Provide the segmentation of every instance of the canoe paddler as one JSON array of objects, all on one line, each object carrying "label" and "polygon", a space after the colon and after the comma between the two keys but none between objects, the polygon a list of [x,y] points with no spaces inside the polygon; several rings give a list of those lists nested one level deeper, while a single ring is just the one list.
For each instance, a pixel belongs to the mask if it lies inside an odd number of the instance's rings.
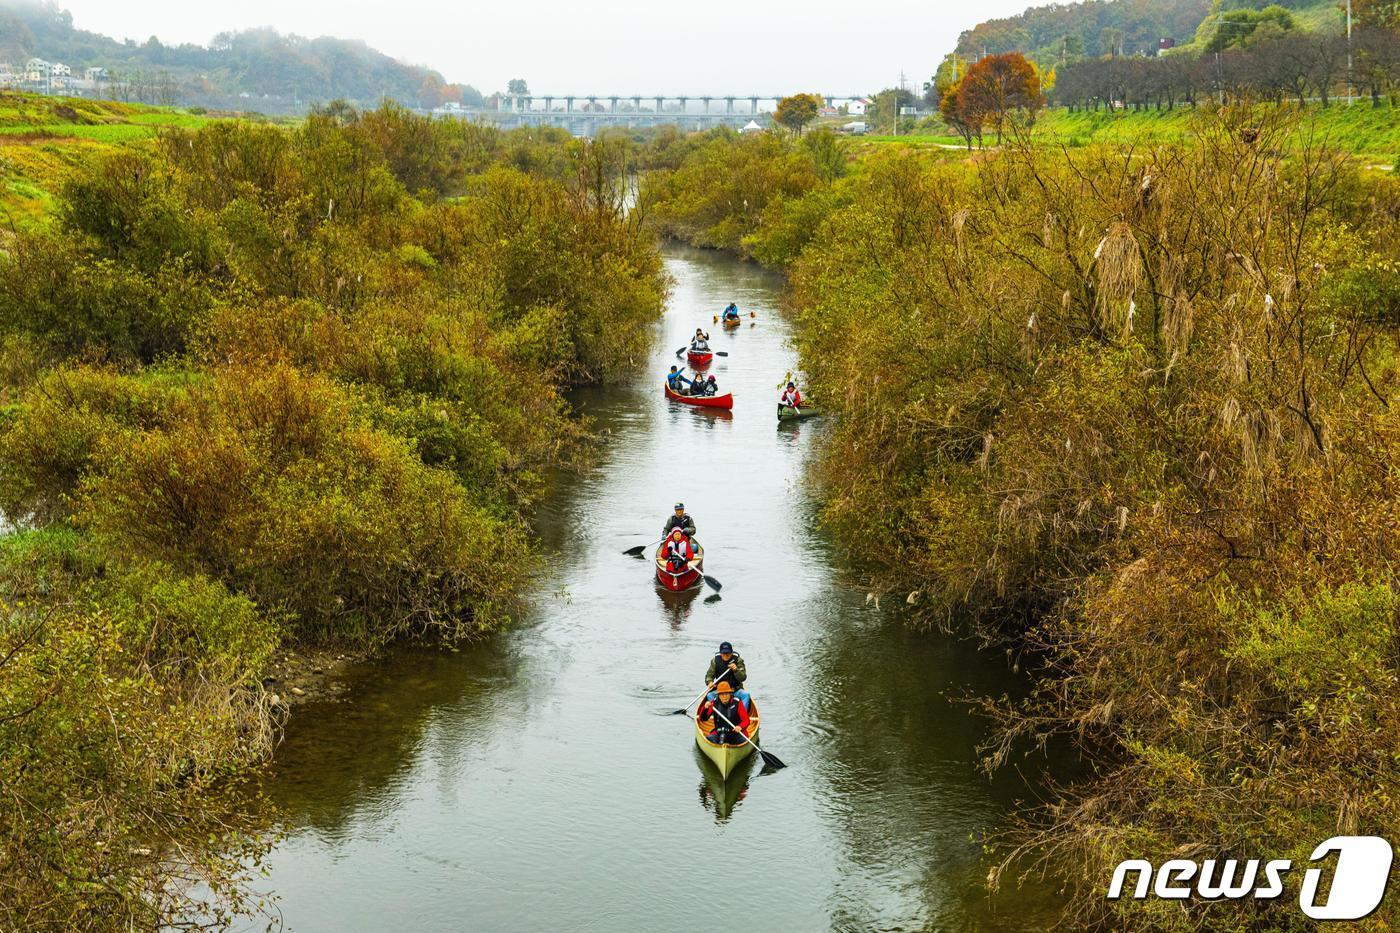
[{"label": "canoe paddler", "polygon": [[[718,652],[712,659],[706,673],[705,682],[711,684],[727,683],[735,691],[741,694],[740,698],[746,705],[748,700],[747,692],[743,689],[747,676],[746,666],[742,657],[735,652],[731,643],[726,640],[720,643]],[[710,696],[714,696],[713,690]]]},{"label": "canoe paddler", "polygon": [[667,384],[671,391],[677,394],[685,394],[689,386],[692,385],[692,380],[684,375],[684,370],[680,369],[676,366],[672,365],[666,378]]},{"label": "canoe paddler", "polygon": [[709,352],[708,334],[704,333],[703,328],[697,328],[690,345],[690,351],[698,353]]},{"label": "canoe paddler", "polygon": [[732,686],[726,682],[721,682],[701,711],[701,721],[708,719],[712,721],[713,727],[708,736],[709,740],[716,744],[737,746],[744,744],[745,740],[739,729],[746,733],[750,723],[750,717],[745,703],[739,701]]},{"label": "canoe paddler", "polygon": [[678,574],[686,570],[690,563],[695,557],[695,552],[690,540],[680,527],[675,527],[666,538],[664,554],[670,572]]},{"label": "canoe paddler", "polygon": [[696,533],[696,526],[691,516],[687,513],[683,502],[677,502],[674,507],[673,514],[668,520],[663,528],[663,536],[668,538],[673,530],[679,528],[689,538],[693,538]]},{"label": "canoe paddler", "polygon": [[792,408],[799,411],[803,401],[800,391],[793,381],[788,381],[778,401],[778,413],[781,415],[783,408]]}]

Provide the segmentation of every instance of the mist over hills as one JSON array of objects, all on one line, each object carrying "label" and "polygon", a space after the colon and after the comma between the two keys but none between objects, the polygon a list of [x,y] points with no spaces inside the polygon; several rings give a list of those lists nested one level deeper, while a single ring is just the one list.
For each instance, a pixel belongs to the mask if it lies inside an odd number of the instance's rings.
[{"label": "mist over hills", "polygon": [[65,64],[78,77],[89,68],[106,68],[111,78],[102,88],[83,88],[75,76],[75,89],[126,99],[283,113],[303,112],[312,104],[338,99],[371,106],[387,96],[410,106],[434,107],[450,101],[472,104],[481,102],[481,93],[469,85],[450,84],[433,69],[401,62],[358,40],[284,35],[269,27],[220,33],[207,44],[164,45],[155,35],[145,42],[123,41],[76,27],[71,14],[54,3],[37,0],[0,0],[0,61],[19,73],[32,57]]}]

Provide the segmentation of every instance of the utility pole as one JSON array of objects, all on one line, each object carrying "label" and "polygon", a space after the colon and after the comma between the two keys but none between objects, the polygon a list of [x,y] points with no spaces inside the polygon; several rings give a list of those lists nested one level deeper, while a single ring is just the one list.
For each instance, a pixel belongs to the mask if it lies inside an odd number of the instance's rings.
[{"label": "utility pole", "polygon": [[1348,101],[1348,107],[1354,106],[1353,58],[1352,51],[1352,0],[1347,0],[1346,7],[1346,25],[1347,59]]}]

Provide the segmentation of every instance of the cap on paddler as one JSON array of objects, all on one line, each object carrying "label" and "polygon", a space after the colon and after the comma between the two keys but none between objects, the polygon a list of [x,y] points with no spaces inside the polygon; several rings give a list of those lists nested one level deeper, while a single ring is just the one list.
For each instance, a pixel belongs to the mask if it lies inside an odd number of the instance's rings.
[{"label": "cap on paddler", "polygon": [[732,644],[727,641],[723,641],[719,646],[719,651],[721,654],[733,652]]}]

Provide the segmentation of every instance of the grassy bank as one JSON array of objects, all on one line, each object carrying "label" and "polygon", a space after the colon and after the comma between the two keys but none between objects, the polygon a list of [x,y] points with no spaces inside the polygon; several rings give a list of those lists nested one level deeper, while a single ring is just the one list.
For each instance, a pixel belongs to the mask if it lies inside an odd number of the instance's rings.
[{"label": "grassy bank", "polygon": [[[1039,115],[1030,134],[1034,141],[1080,147],[1107,144],[1177,144],[1189,142],[1199,127],[1198,113],[1185,106],[1169,111],[1072,111],[1062,108],[1047,109]],[[1294,137],[1286,143],[1296,147],[1303,136],[1326,141],[1328,145],[1371,163],[1390,167],[1400,156],[1400,112],[1387,101],[1374,108],[1368,99],[1358,99],[1355,105],[1348,108],[1344,101],[1325,108],[1314,106],[1304,109]],[[875,146],[892,144],[915,148],[944,147],[965,147],[965,141],[955,135],[939,134],[874,135],[860,138],[862,144]],[[1274,104],[1257,107],[1259,119],[1269,119]],[[1292,104],[1279,108],[1297,115]]]},{"label": "grassy bank", "polygon": [[[1294,889],[1276,902],[1106,902],[1102,894],[1121,859],[1306,857],[1314,844],[1339,832],[1393,836],[1400,831],[1396,633],[1400,633],[1395,462],[1400,461],[1400,184],[1345,154],[1293,146],[1300,130],[1286,112],[1198,114],[1177,140],[1143,147],[1132,137],[1067,149],[1033,143],[962,158],[889,146],[867,150],[837,175],[721,216],[725,158],[717,145],[654,184],[663,229],[727,243],[787,270],[810,393],[839,412],[818,470],[827,522],[873,589],[917,606],[924,621],[1003,643],[1035,660],[1038,689],[1030,703],[987,707],[1002,729],[986,755],[989,768],[1007,766],[1060,734],[1078,745],[1095,774],[1004,829],[993,852],[993,884],[1010,883],[1040,857],[1075,892],[1070,923],[1161,929],[1303,927]],[[793,178],[792,159],[816,165],[793,144],[768,160],[750,140],[733,140],[730,163]],[[1382,904],[1377,925],[1394,924],[1394,907]]]},{"label": "grassy bank", "polygon": [[0,926],[26,929],[149,928],[182,921],[188,884],[203,883],[234,910],[240,872],[261,847],[259,816],[225,795],[230,780],[267,757],[284,711],[263,683],[276,657],[299,647],[363,652],[399,638],[464,639],[507,623],[534,562],[527,519],[555,466],[585,459],[589,437],[562,397],[568,386],[609,380],[641,356],[667,289],[657,250],[619,203],[623,143],[589,144],[552,132],[510,133],[421,118],[390,106],[368,114],[339,108],[289,128],[227,120],[181,128],[185,116],[105,112],[162,128],[153,139],[0,142],[0,154],[43,176],[44,190],[23,200],[30,222],[7,230],[0,262],[0,510],[23,528],[0,538],[0,796],[15,803],[0,810]]}]

